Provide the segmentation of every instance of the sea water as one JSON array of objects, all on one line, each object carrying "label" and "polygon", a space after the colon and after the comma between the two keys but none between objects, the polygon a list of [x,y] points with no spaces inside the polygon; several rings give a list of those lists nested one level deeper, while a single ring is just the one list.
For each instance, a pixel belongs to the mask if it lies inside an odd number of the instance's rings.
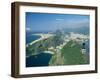
[{"label": "sea water", "polygon": [[42,36],[31,34],[33,33],[27,33],[26,36],[26,44],[30,43],[35,40],[40,38]]},{"label": "sea water", "polygon": [[27,58],[26,59],[26,67],[36,67],[39,66],[37,67],[42,66],[48,66],[51,58],[52,56],[52,54],[46,53],[41,53],[37,55],[33,55]]},{"label": "sea water", "polygon": [[[26,67],[35,67],[44,66],[48,66],[49,64],[49,62],[52,56],[52,54],[48,53],[39,53],[41,54],[34,55],[27,57],[26,58]],[[37,35],[33,35],[38,33],[27,33],[26,36],[26,44],[30,43],[35,40],[39,39],[41,36]],[[26,54],[27,54],[27,53],[26,52]]]}]

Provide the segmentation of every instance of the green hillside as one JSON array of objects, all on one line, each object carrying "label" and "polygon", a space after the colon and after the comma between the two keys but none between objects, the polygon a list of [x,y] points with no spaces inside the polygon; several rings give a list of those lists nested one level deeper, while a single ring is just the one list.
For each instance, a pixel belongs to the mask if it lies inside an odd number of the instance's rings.
[{"label": "green hillside", "polygon": [[81,52],[81,48],[79,44],[77,42],[73,41],[69,41],[63,48],[61,51],[62,52],[62,56],[64,56],[64,65],[69,65],[80,64],[84,64],[85,63],[84,56]]}]

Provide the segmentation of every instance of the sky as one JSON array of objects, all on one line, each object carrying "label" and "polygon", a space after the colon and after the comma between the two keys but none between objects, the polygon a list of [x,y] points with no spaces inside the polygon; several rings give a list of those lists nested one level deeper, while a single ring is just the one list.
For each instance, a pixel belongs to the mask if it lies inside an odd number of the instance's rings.
[{"label": "sky", "polygon": [[69,14],[55,14],[51,13],[53,14],[49,13],[38,13],[30,12],[26,12],[26,31],[31,31],[35,32],[44,31],[54,31],[58,29],[66,29],[64,28],[68,29],[67,28],[73,29],[76,28],[74,29],[78,28],[89,27],[89,20],[90,22],[89,17],[90,19],[89,15],[83,15]]}]

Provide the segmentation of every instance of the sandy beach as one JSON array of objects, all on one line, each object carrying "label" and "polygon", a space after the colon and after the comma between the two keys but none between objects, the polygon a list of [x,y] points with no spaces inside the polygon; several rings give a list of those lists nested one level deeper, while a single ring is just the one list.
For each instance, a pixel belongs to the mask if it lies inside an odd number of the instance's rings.
[{"label": "sandy beach", "polygon": [[44,53],[48,53],[53,54],[55,53],[52,51],[44,51]]},{"label": "sandy beach", "polygon": [[52,34],[44,34],[38,33],[40,34],[31,34],[33,35],[37,35],[42,36],[40,38],[36,40],[31,42],[31,43],[28,44],[31,45],[37,42],[48,38],[54,35]]}]

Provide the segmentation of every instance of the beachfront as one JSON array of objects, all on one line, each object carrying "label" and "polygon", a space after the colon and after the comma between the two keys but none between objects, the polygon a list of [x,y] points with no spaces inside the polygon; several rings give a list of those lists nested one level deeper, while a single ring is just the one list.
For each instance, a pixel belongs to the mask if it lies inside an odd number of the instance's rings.
[{"label": "beachfront", "polygon": [[31,45],[35,43],[48,38],[54,35],[52,34],[47,34],[39,33],[37,34],[31,34],[33,35],[42,36],[40,38],[36,40],[31,42],[32,43],[27,44],[26,47],[28,47],[28,45]]}]

